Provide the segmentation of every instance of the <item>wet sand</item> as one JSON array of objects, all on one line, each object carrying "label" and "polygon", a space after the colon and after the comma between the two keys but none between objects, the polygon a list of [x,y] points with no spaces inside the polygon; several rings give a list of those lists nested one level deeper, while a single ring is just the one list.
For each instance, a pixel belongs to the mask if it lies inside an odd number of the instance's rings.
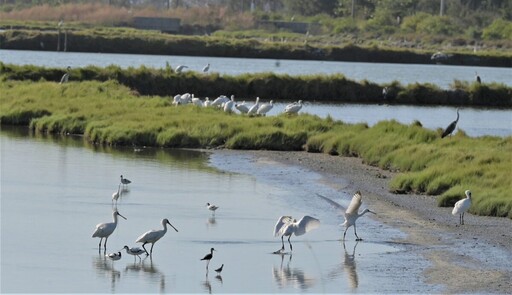
[{"label": "wet sand", "polygon": [[418,195],[414,194],[396,195],[388,191],[388,184],[394,173],[363,164],[360,159],[302,152],[252,151],[233,151],[242,154],[249,154],[261,159],[266,159],[288,165],[304,167],[323,175],[325,183],[351,195],[358,189],[362,192],[367,206],[378,213],[373,218],[382,223],[400,230],[407,234],[404,239],[397,242],[407,246],[410,251],[415,251],[430,261],[431,266],[423,270],[425,282],[444,286],[443,293],[511,293],[512,271],[509,264],[512,259],[512,220],[507,218],[483,217],[465,213],[465,225],[458,226],[459,217],[451,214],[452,208],[442,208],[437,206],[435,196]]}]

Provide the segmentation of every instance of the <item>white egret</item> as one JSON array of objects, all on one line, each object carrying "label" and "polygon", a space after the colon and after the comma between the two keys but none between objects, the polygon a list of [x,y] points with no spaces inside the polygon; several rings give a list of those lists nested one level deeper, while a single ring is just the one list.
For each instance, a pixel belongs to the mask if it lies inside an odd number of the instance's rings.
[{"label": "white egret", "polygon": [[257,111],[255,112],[259,115],[266,115],[273,107],[273,101],[272,99],[269,103],[265,103],[258,107]]},{"label": "white egret", "polygon": [[211,248],[210,251],[210,253],[206,255],[201,259],[200,259],[201,261],[206,260],[207,262],[206,269],[208,272],[208,268],[210,261],[213,257],[213,252],[216,251],[214,248]]},{"label": "white egret", "polygon": [[67,83],[69,79],[71,67],[69,66],[68,65],[66,73],[63,75],[61,79],[59,84]]},{"label": "white egret", "polygon": [[215,213],[215,212],[219,207],[215,205],[208,203],[206,205],[209,210],[213,212],[214,215]]},{"label": "white egret", "polygon": [[138,247],[134,247],[130,248],[126,245],[122,248],[126,250],[127,254],[133,255],[134,257],[136,256],[140,258],[138,259],[141,259],[140,256],[141,255],[146,252]]},{"label": "white egret", "polygon": [[249,110],[249,109],[246,104],[244,100],[241,104],[236,102],[235,107],[239,112],[244,114],[248,112]]},{"label": "white egret", "polygon": [[105,256],[110,259],[116,261],[116,260],[120,260],[122,255],[121,256],[121,252],[116,252],[118,253],[110,253],[106,255]]},{"label": "white egret", "polygon": [[252,115],[256,114],[259,107],[259,99],[261,98],[257,97],[254,105],[250,107],[247,113],[247,114]]},{"label": "white egret", "polygon": [[275,226],[274,231],[274,236],[281,236],[282,244],[282,248],[274,253],[282,253],[285,249],[283,240],[284,236],[288,236],[288,240],[290,247],[291,252],[292,250],[292,245],[290,241],[291,235],[294,234],[297,236],[300,236],[310,231],[319,227],[320,223],[318,219],[308,216],[304,216],[298,221],[290,216],[281,216],[278,220]]},{"label": "white egret", "polygon": [[464,213],[470,208],[471,204],[471,193],[470,189],[465,191],[466,198],[460,200],[456,202],[452,211],[453,216],[454,215],[459,214],[459,223],[460,225],[464,225]]},{"label": "white egret", "polygon": [[175,70],[175,72],[179,74],[180,73],[184,70],[182,69],[188,68],[188,66],[184,65],[178,65]]},{"label": "white egret", "polygon": [[296,114],[299,112],[303,105],[302,102],[302,100],[298,100],[300,101],[289,104],[285,107],[284,112],[288,114]]},{"label": "white egret", "polygon": [[125,185],[125,186],[131,183],[131,181],[125,178],[123,178],[123,175],[120,175],[120,177],[121,181],[120,179],[121,184]]},{"label": "white egret", "polygon": [[358,212],[360,207],[362,203],[362,196],[359,190],[354,195],[344,215],[345,217],[345,222],[341,225],[345,226],[345,232],[344,230],[343,240],[345,240],[346,232],[350,226],[354,226],[354,232],[356,236],[356,241],[361,241],[362,239],[358,237],[356,230],[356,220],[360,217],[369,212],[375,214],[377,214],[369,209],[365,209],[360,215]]},{"label": "white egret", "polygon": [[449,124],[443,132],[441,136],[441,138],[443,138],[449,135],[451,136],[451,135],[455,129],[459,119],[459,108],[457,108],[457,116],[456,120]]},{"label": "white egret", "polygon": [[219,268],[215,269],[215,272],[219,275],[220,275],[223,269],[224,264],[222,264]]},{"label": "white egret", "polygon": [[101,223],[97,225],[96,226],[95,230],[92,236],[93,238],[98,237],[100,238],[99,247],[100,249],[101,247],[101,243],[103,239],[104,237],[105,239],[104,246],[105,252],[106,250],[106,244],[109,236],[113,233],[117,226],[117,222],[118,222],[117,216],[120,216],[126,220],[126,218],[120,214],[117,210],[114,210],[112,214],[113,218],[113,222]]},{"label": "white egret", "polygon": [[112,194],[112,202],[114,202],[115,201],[117,205],[117,202],[122,193],[121,190],[121,184],[118,185],[118,190]]},{"label": "white egret", "polygon": [[205,73],[207,73],[209,71],[210,67],[210,63],[208,63],[203,69],[202,71]]},{"label": "white egret", "polygon": [[[167,230],[167,224],[168,224],[177,232],[179,231],[170,223],[168,219],[162,219],[161,223],[163,227],[163,230],[152,230],[148,231],[137,238],[136,242],[144,243],[143,244],[142,246],[147,255],[151,255],[154,244],[155,243],[166,234]],[[150,251],[150,253],[149,254],[144,246],[148,243],[152,244]]]}]

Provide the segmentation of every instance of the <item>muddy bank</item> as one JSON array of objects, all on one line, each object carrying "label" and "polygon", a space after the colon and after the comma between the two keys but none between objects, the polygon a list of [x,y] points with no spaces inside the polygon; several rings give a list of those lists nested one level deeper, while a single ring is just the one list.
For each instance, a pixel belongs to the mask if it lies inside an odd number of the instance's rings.
[{"label": "muddy bank", "polygon": [[245,151],[219,151],[248,154],[260,158],[265,158],[288,165],[296,165],[308,168],[323,175],[325,183],[340,191],[352,194],[356,190],[361,190],[364,196],[366,205],[379,213],[373,218],[382,223],[401,230],[408,235],[401,242],[411,251],[415,251],[430,261],[432,265],[423,270],[424,279],[428,283],[444,286],[444,293],[510,293],[510,281],[512,281],[512,271],[508,263],[512,258],[512,220],[505,218],[499,218],[465,215],[465,226],[458,226],[458,217],[451,214],[451,208],[441,208],[437,206],[435,197],[422,195],[395,195],[388,192],[387,187],[393,173],[365,165],[357,158],[348,158],[301,152]]}]

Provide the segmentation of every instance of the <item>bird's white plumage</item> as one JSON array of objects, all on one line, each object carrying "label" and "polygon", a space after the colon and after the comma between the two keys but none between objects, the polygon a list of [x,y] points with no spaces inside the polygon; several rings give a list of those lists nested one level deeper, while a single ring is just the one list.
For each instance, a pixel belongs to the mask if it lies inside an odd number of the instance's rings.
[{"label": "bird's white plumage", "polygon": [[206,207],[207,205],[207,207],[210,211],[214,211],[218,209],[219,207],[213,204],[207,203]]},{"label": "bird's white plumage", "polygon": [[117,216],[121,216],[122,218],[126,219],[125,217],[121,215],[118,211],[113,211],[112,215],[113,217],[113,222],[101,223],[96,225],[95,231],[93,233],[92,237],[97,237],[104,238],[109,236],[113,233],[117,226],[118,220]]},{"label": "bird's white plumage", "polygon": [[248,112],[249,110],[249,109],[246,104],[244,100],[241,104],[236,102],[235,107],[240,113],[244,113],[244,114]]},{"label": "bird's white plumage", "polygon": [[319,220],[310,216],[303,216],[298,222],[290,216],[281,216],[278,220],[275,226],[274,231],[274,236],[288,236],[294,234],[297,236],[300,236],[314,229],[318,228],[320,224]]},{"label": "bird's white plumage", "polygon": [[273,100],[272,100],[268,103],[266,103],[259,106],[256,112],[256,113],[260,115],[264,115],[270,111],[273,107]]},{"label": "bird's white plumage", "polygon": [[452,211],[452,215],[461,214],[465,212],[470,208],[471,204],[471,191],[467,190],[465,192],[466,198],[460,200],[456,202]]},{"label": "bird's white plumage", "polygon": [[355,193],[345,213],[345,215],[350,215],[355,213],[357,214],[362,203],[362,197],[359,191]]},{"label": "bird's white plumage", "polygon": [[302,104],[302,100],[298,100],[300,101],[289,104],[285,107],[284,112],[290,114],[295,114],[299,112],[303,105]]},{"label": "bird's white plumage", "polygon": [[145,252],[144,250],[138,247],[134,247],[130,248],[126,245],[122,248],[126,250],[127,254],[134,255],[134,256],[138,256],[144,254]]},{"label": "bird's white plumage", "polygon": [[121,195],[122,194],[121,191],[121,184],[118,185],[118,190],[112,194],[112,200],[117,202],[117,201]]},{"label": "bird's white plumage", "polygon": [[252,115],[256,114],[257,111],[259,107],[259,99],[261,98],[257,97],[254,105],[250,107],[247,113],[250,115]]},{"label": "bird's white plumage", "polygon": [[118,260],[120,260],[122,255],[121,256],[121,252],[116,252],[118,253],[111,253],[104,255],[108,258],[115,261]]},{"label": "bird's white plumage", "polygon": [[186,65],[180,65],[178,66],[177,66],[175,70],[177,74],[178,73],[181,73],[183,69],[188,68]]},{"label": "bird's white plumage", "polygon": [[171,225],[175,230],[177,232],[179,231],[167,220],[169,219],[163,219],[161,222],[163,229],[161,230],[151,230],[146,232],[137,238],[136,242],[145,243],[154,243],[164,236],[167,231],[167,224]]}]

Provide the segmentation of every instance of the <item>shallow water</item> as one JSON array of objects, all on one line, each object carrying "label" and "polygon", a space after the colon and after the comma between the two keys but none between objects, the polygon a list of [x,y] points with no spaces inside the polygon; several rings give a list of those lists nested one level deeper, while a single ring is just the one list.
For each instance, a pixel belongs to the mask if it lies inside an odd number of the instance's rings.
[{"label": "shallow water", "polygon": [[[7,130],[3,126],[1,134],[1,293],[59,292],[112,293],[241,293],[299,293],[366,293],[387,292],[394,293],[437,292],[439,287],[422,282],[421,272],[428,264],[424,259],[392,240],[403,237],[403,233],[368,218],[358,220],[358,234],[366,240],[354,243],[353,231],[349,230],[345,247],[339,240],[342,233],[340,216],[328,203],[314,196],[315,191],[330,196],[345,206],[351,197],[323,183],[321,176],[298,167],[288,167],[259,159],[227,153],[208,154],[197,151],[150,149],[140,151],[99,148],[86,145],[80,139],[27,136],[21,129]],[[107,253],[119,251],[124,245],[135,246],[134,240],[148,229],[159,229],[161,218],[168,218],[180,232],[169,231],[154,247],[153,255],[140,262],[124,252],[121,261],[108,261],[98,250],[98,240],[90,237],[97,223],[110,221],[112,212],[111,195],[117,188],[120,173],[133,182],[116,207],[128,220],[121,219],[115,232],[108,240]],[[322,224],[319,228],[300,237],[292,237],[293,255],[279,255],[269,254],[281,247],[279,239],[272,236],[273,227],[278,217],[285,214],[299,217],[306,214],[319,218]],[[204,262],[200,260],[213,246],[216,250],[207,276]],[[205,206],[207,201],[220,206],[214,218]],[[217,277],[213,269],[225,264],[221,277]]]}]

